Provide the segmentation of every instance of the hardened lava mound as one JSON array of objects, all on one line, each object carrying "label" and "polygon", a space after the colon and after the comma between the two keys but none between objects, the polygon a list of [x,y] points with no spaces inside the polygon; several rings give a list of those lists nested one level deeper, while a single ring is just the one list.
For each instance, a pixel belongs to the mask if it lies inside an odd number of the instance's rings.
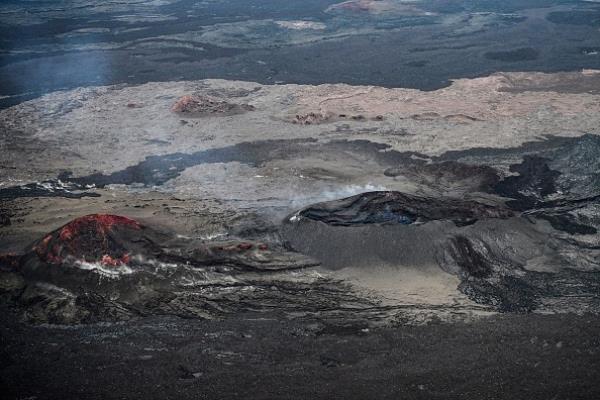
[{"label": "hardened lava mound", "polygon": [[[466,235],[471,239],[476,236],[491,236],[485,241],[498,242],[495,236],[502,237],[503,242],[519,248],[523,247],[520,243],[541,240],[541,234],[536,233],[532,225],[501,204],[485,203],[480,201],[441,197],[422,196],[393,191],[379,191],[364,193],[346,198],[316,204],[300,210],[287,218],[283,231],[292,248],[314,257],[330,268],[358,267],[368,268],[377,263],[396,265],[426,265],[437,264],[438,255],[449,239],[456,235]],[[514,231],[511,235],[503,237],[509,231]]]},{"label": "hardened lava mound", "polygon": [[313,205],[299,211],[292,219],[305,218],[317,221],[321,221],[328,225],[337,226],[349,226],[363,224],[399,224],[406,225],[424,223],[437,220],[450,220],[458,226],[470,225],[482,218],[509,218],[514,214],[506,208],[490,206],[479,202],[460,200],[449,198],[431,198],[392,191],[378,191],[365,193],[339,200]]},{"label": "hardened lava mound", "polygon": [[[590,310],[600,310],[600,303],[596,294],[600,284],[596,271],[600,257],[600,250],[590,242],[587,234],[571,235],[555,228],[546,218],[528,210],[523,213],[512,211],[498,200],[486,202],[448,198],[416,196],[397,192],[369,192],[347,198],[316,204],[305,208],[288,217],[283,232],[291,247],[320,261],[324,267],[333,269],[358,268],[367,271],[374,271],[381,266],[398,269],[429,270],[434,266],[461,279],[458,289],[472,300],[500,311],[530,312],[536,310],[558,311],[579,308]],[[588,239],[588,247],[582,252],[580,242]]]}]

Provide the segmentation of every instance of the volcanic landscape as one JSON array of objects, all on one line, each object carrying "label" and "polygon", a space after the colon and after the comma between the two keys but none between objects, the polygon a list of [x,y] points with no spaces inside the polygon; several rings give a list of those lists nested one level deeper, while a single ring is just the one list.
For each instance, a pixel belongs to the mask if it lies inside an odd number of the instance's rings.
[{"label": "volcanic landscape", "polygon": [[[93,39],[59,43],[24,35],[19,43],[26,50],[3,52],[4,107],[0,112],[0,386],[7,399],[235,399],[600,399],[600,65],[592,43],[600,44],[599,19],[586,19],[580,12],[599,13],[596,2],[534,2],[523,8],[509,1],[504,12],[454,8],[444,2],[352,0],[341,3],[314,0],[301,12],[294,7],[276,12],[270,1],[263,4],[270,19],[238,18],[154,39],[127,38],[129,44]],[[290,58],[294,47],[303,51],[369,37],[386,40],[415,28],[418,41],[432,40],[432,30],[452,31],[458,41],[492,34],[514,38],[539,26],[577,26],[568,33],[583,32],[578,54],[549,69],[547,47],[484,51],[485,67],[426,71],[428,62],[406,58],[403,73],[416,68],[436,80],[382,81],[391,71],[375,73],[371,64],[357,82],[342,66],[338,80],[330,69],[318,74],[253,70],[266,48]],[[143,41],[176,43],[183,57],[199,58],[189,43],[205,47],[201,64],[180,66],[183,77],[171,77],[158,67],[142,79],[114,75],[99,82],[79,74],[63,86],[56,79],[32,89],[14,74],[31,74],[33,62],[58,64],[85,51],[108,54],[138,49]],[[127,24],[173,23],[189,1],[124,2],[104,8],[91,0],[81,6],[99,18],[129,11]],[[61,38],[103,34],[80,9],[62,10],[38,6],[20,25],[56,24],[62,12],[79,24]],[[20,2],[9,2],[0,18],[21,14]],[[109,34],[125,34],[116,18]],[[319,9],[321,19],[296,15]],[[197,6],[224,12],[210,0]],[[266,33],[267,27],[288,32],[275,37]]]}]

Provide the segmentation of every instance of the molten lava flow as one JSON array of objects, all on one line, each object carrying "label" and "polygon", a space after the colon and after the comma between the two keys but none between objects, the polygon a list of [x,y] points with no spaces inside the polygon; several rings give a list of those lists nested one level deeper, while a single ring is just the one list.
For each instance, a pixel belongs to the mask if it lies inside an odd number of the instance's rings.
[{"label": "molten lava flow", "polygon": [[71,257],[79,261],[92,262],[98,262],[107,266],[117,266],[129,263],[130,255],[127,249],[127,238],[132,231],[139,231],[142,227],[138,222],[123,216],[100,214],[93,214],[77,218],[55,231],[47,235],[32,248],[40,259],[50,264],[60,264],[68,258]]}]

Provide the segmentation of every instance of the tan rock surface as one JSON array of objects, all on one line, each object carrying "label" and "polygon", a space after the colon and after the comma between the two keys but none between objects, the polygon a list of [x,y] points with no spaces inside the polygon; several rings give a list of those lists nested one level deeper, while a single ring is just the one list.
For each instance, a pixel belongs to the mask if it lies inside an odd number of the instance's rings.
[{"label": "tan rock surface", "polygon": [[[250,141],[317,137],[321,140],[347,138],[350,131],[353,139],[365,139],[390,145],[397,150],[435,154],[474,147],[509,147],[550,135],[576,136],[586,133],[597,133],[600,120],[600,74],[592,70],[579,73],[561,74],[561,81],[568,79],[571,84],[566,88],[557,86],[555,74],[525,73],[504,73],[481,78],[456,80],[447,88],[429,92],[410,89],[332,85],[309,86],[295,85],[260,85],[255,83],[217,80],[190,82],[149,83],[142,85],[87,88],[55,93],[0,111],[0,180],[2,186],[54,177],[62,170],[72,170],[75,176],[88,174],[96,170],[105,173],[119,170],[143,160],[146,156],[181,152],[185,153]],[[186,94],[219,96],[224,101],[247,104],[257,110],[244,114],[190,119],[172,112],[171,108],[178,98]],[[307,125],[292,123],[296,115],[312,115],[335,115],[331,122]]]}]

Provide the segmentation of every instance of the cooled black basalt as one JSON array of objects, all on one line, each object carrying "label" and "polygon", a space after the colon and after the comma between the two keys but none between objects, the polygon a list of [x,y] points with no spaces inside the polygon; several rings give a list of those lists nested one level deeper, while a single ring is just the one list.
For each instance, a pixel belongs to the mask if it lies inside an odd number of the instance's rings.
[{"label": "cooled black basalt", "polygon": [[521,164],[514,164],[510,166],[510,171],[519,175],[507,177],[495,186],[495,189],[499,194],[516,200],[510,200],[507,204],[515,209],[522,210],[526,210],[537,206],[548,196],[556,192],[555,180],[562,174],[559,171],[553,170],[548,166],[548,159],[542,157],[530,155],[525,155]]},{"label": "cooled black basalt", "polygon": [[99,197],[100,195],[81,185],[71,183],[67,185],[62,184],[59,180],[49,180],[41,183],[31,183],[19,186],[4,188],[0,189],[0,200],[11,200],[19,198],[34,197],[57,197],[72,198],[95,197]]},{"label": "cooled black basalt", "polygon": [[426,197],[391,191],[379,191],[364,193],[347,198],[314,205],[301,210],[295,215],[335,226],[347,226],[365,224],[398,224],[405,225],[422,223],[439,220],[450,220],[457,226],[471,225],[481,218],[508,218],[514,215],[510,210],[473,201],[439,197],[440,198]]}]

